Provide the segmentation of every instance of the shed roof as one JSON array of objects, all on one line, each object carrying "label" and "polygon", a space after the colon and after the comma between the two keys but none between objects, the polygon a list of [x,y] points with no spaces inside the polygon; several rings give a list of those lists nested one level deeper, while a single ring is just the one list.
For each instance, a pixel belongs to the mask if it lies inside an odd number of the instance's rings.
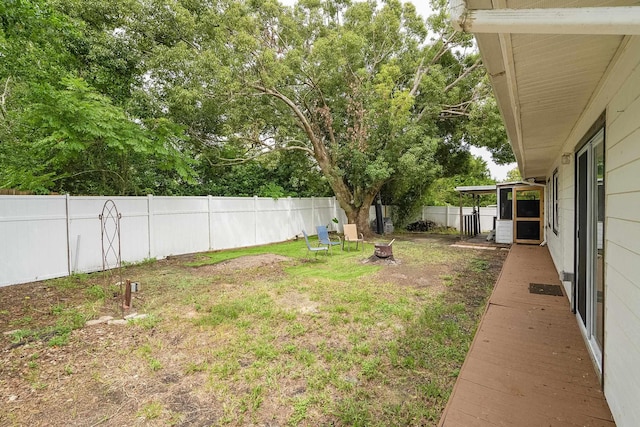
[{"label": "shed roof", "polygon": [[478,186],[460,186],[455,188],[455,190],[461,193],[466,194],[488,194],[496,192],[496,185],[480,185]]}]

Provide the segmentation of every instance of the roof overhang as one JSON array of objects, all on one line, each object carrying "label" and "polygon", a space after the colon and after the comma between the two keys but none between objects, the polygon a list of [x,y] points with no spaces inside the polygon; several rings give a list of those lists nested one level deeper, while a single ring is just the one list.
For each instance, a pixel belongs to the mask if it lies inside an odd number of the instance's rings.
[{"label": "roof overhang", "polygon": [[463,186],[455,187],[455,190],[463,194],[471,194],[475,195],[488,194],[495,194],[496,190],[496,185],[479,185],[477,186]]},{"label": "roof overhang", "polygon": [[574,0],[557,0],[553,2],[554,8],[544,8],[549,3],[536,0],[450,0],[453,26],[457,29],[474,33],[498,103],[522,177],[544,179],[555,161],[561,156],[562,147],[581,116],[603,83],[608,72],[630,35],[640,34],[640,8],[638,0],[582,0],[576,8]]}]

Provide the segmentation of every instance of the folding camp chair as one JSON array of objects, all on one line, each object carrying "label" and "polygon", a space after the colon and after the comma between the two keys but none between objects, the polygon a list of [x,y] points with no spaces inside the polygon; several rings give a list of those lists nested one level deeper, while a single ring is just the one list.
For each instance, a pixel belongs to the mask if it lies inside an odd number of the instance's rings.
[{"label": "folding camp chair", "polygon": [[345,224],[343,227],[344,233],[343,247],[343,251],[345,242],[347,243],[347,250],[350,251],[350,242],[356,242],[356,250],[358,250],[358,243],[362,241],[362,248],[364,252],[364,237],[362,233],[358,233],[356,224]]},{"label": "folding camp chair", "polygon": [[337,236],[338,241],[331,240],[329,236],[328,230],[326,226],[317,226],[316,229],[317,229],[318,239],[319,245],[325,245],[331,249],[335,245],[341,245],[341,240],[339,236]]},{"label": "folding camp chair", "polygon": [[308,236],[305,230],[302,230],[305,240],[308,251],[307,250],[307,254],[308,256],[309,252],[314,252],[317,257],[317,255],[318,251],[319,252],[325,251],[323,252],[328,253],[329,247],[327,246],[312,247],[309,241]]}]

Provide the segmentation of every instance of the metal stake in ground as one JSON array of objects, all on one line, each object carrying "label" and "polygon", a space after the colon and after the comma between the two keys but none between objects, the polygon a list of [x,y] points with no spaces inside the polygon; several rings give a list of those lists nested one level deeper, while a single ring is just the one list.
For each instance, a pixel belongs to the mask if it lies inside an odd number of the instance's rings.
[{"label": "metal stake in ground", "polygon": [[123,305],[123,310],[127,310],[131,308],[131,300],[132,296],[131,289],[131,282],[128,278],[126,281],[125,287],[125,291]]}]

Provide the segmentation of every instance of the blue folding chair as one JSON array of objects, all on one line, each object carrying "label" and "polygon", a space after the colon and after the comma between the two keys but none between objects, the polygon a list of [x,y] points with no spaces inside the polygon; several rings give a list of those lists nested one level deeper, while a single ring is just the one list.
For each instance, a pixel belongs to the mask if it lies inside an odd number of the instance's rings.
[{"label": "blue folding chair", "polygon": [[316,226],[318,237],[318,245],[326,245],[330,250],[333,246],[342,244],[340,237],[336,236],[339,241],[334,241],[330,239],[328,230],[326,226]]},{"label": "blue folding chair", "polygon": [[325,246],[313,247],[310,244],[307,233],[303,230],[302,230],[305,240],[308,251],[307,250],[307,254],[308,256],[309,252],[314,252],[317,257],[317,252],[321,252],[323,251],[328,254],[329,247]]}]

